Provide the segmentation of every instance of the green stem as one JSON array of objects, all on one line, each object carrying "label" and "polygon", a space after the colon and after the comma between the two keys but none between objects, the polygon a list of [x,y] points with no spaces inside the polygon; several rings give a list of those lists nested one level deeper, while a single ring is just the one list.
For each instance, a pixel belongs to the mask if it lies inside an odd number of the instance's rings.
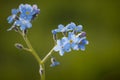
[{"label": "green stem", "polygon": [[46,61],[51,55],[54,49],[54,46],[47,55],[41,60],[41,59],[33,48],[30,42],[27,37],[28,36],[24,34],[20,31],[18,31],[22,36],[24,40],[25,41],[28,48],[29,49],[25,48],[24,49],[24,50],[29,51],[30,51],[35,58],[38,62],[40,66],[40,72],[41,80],[45,80],[45,68],[44,64]]},{"label": "green stem", "polygon": [[25,36],[23,37],[26,43],[32,54],[36,59],[37,60],[39,64],[41,64],[41,60],[31,45],[27,37],[28,36]]},{"label": "green stem", "polygon": [[40,58],[36,52],[33,48],[30,42],[27,37],[27,35],[25,35],[21,32],[19,30],[19,32],[22,36],[24,40],[25,41],[27,46],[28,46],[29,49],[28,52],[29,50],[38,62],[41,67],[39,68],[41,68],[42,66],[43,72],[44,73],[40,74],[41,78],[41,80],[45,80],[45,70],[44,63],[41,63],[41,59]]},{"label": "green stem", "polygon": [[45,63],[48,58],[50,57],[54,49],[54,46],[47,55],[42,59],[41,63]]}]

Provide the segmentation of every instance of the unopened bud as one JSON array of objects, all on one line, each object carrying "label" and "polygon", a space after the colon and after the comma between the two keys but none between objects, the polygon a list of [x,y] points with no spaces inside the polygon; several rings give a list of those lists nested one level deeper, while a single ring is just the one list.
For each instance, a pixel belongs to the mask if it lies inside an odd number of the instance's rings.
[{"label": "unopened bud", "polygon": [[53,67],[58,65],[61,64],[57,61],[56,60],[53,56],[51,59],[51,63],[50,67]]},{"label": "unopened bud", "polygon": [[44,71],[41,65],[40,66],[40,70],[39,71],[40,75],[43,75]]},{"label": "unopened bud", "polygon": [[53,38],[56,42],[57,39],[57,30],[52,30]]},{"label": "unopened bud", "polygon": [[82,32],[78,34],[77,37],[81,37],[79,38],[84,37],[86,36],[86,32]]},{"label": "unopened bud", "polygon": [[15,47],[19,49],[23,49],[24,48],[23,45],[22,45],[18,43],[17,44],[16,42]]}]

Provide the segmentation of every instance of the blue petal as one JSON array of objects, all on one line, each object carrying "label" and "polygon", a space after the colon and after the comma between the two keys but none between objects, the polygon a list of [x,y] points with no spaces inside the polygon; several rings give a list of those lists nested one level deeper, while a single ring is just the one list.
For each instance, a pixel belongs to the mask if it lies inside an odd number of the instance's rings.
[{"label": "blue petal", "polygon": [[62,30],[64,27],[61,23],[59,26],[58,24],[58,29]]},{"label": "blue petal", "polygon": [[20,11],[17,9],[12,9],[12,14],[16,14],[15,15]]},{"label": "blue petal", "polygon": [[14,17],[10,16],[7,18],[8,22],[8,23],[12,23],[13,22],[13,18]]},{"label": "blue petal", "polygon": [[66,26],[68,31],[71,30],[72,30],[76,27],[75,23],[72,22]]},{"label": "blue petal", "polygon": [[83,52],[85,49],[85,45],[81,45],[83,44],[79,45],[79,50],[80,48]]},{"label": "blue petal", "polygon": [[57,45],[54,47],[54,51],[59,51],[60,50],[60,46]]},{"label": "blue petal", "polygon": [[66,52],[70,52],[71,51],[70,47],[71,47],[69,43],[68,43],[64,45],[64,49]]},{"label": "blue petal", "polygon": [[59,52],[60,56],[63,56],[64,54],[64,50],[61,48]]},{"label": "blue petal", "polygon": [[78,25],[76,30],[77,32],[81,32],[82,28],[82,25]]},{"label": "blue petal", "polygon": [[28,21],[26,24],[27,27],[25,28],[31,28],[32,26],[32,24]]},{"label": "blue petal", "polygon": [[26,29],[25,25],[21,25],[20,28],[21,30],[25,30]]},{"label": "blue petal", "polygon": [[54,67],[60,64],[59,62],[53,62],[50,66],[50,67]]},{"label": "blue petal", "polygon": [[53,35],[57,34],[57,31],[56,30],[52,30],[52,34],[55,34]]}]

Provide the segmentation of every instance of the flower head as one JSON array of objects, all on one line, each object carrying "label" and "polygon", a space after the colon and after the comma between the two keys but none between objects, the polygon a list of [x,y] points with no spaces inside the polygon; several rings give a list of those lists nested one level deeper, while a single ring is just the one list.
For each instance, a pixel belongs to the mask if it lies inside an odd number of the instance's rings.
[{"label": "flower head", "polygon": [[33,13],[33,9],[31,5],[27,4],[23,5],[25,4],[21,4],[19,7],[20,13],[20,18],[22,18],[26,20],[31,21]]},{"label": "flower head", "polygon": [[70,46],[69,42],[68,44],[68,39],[65,37],[64,36],[61,40],[57,40],[57,44],[54,48],[55,51],[59,51],[59,53],[62,57],[64,54],[64,52],[70,52],[71,51]]},{"label": "flower head", "polygon": [[83,51],[85,50],[85,44],[86,46],[89,42],[85,39],[82,39],[80,43],[78,44],[78,48]]},{"label": "flower head", "polygon": [[16,24],[18,27],[19,25],[21,30],[25,30],[32,27],[32,24],[27,20],[25,20],[21,18],[18,20],[17,20],[15,24]]},{"label": "flower head", "polygon": [[[20,30],[24,30],[32,27],[31,21],[35,18],[38,13],[39,15],[40,9],[37,8],[37,5],[34,5],[32,6],[28,4],[21,4],[18,9],[12,9],[12,15],[7,18],[9,24],[10,23],[15,22],[13,23],[14,27],[15,27],[19,26],[20,28]],[[8,30],[12,30],[13,26],[12,27]]]},{"label": "flower head", "polygon": [[58,25],[58,29],[56,29],[52,30],[52,34],[55,35],[56,38],[58,36],[55,34],[60,33],[65,33],[62,35],[66,36],[61,38],[61,39],[54,40],[56,41],[56,46],[54,47],[54,51],[58,51],[61,56],[63,56],[65,52],[69,52],[72,50],[70,49],[77,50],[85,50],[85,45],[89,44],[88,43],[88,41],[86,39],[86,34],[83,30],[82,32],[82,25],[78,25],[78,26],[74,23],[72,22],[64,27],[62,24]]}]

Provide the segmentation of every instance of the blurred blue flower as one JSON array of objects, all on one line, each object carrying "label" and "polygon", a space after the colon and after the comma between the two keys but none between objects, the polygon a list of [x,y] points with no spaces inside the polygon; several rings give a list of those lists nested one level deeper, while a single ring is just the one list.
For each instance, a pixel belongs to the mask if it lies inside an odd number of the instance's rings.
[{"label": "blurred blue flower", "polygon": [[22,18],[26,20],[31,21],[31,20],[33,16],[33,7],[31,5],[27,4],[23,5],[25,4],[21,4],[19,7],[20,13],[20,18]]},{"label": "blurred blue flower", "polygon": [[12,9],[12,15],[7,18],[8,22],[8,23],[12,23],[14,20],[13,26],[9,29],[8,30],[8,31],[13,29],[14,27],[19,26],[21,30],[24,30],[32,27],[31,21],[35,18],[38,13],[39,15],[40,9],[37,8],[37,5],[34,5],[32,6],[28,4],[21,4],[18,9]]},{"label": "blurred blue flower", "polygon": [[78,44],[80,40],[80,39],[81,38],[77,37],[76,36],[73,32],[69,32],[68,35],[68,39],[72,49],[75,50],[79,50],[78,45]]},{"label": "blurred blue flower", "polygon": [[66,32],[67,31],[66,27],[63,27],[65,26],[61,24],[59,25],[58,26],[58,30],[57,28],[58,32]]},{"label": "blurred blue flower", "polygon": [[32,26],[32,24],[27,20],[25,20],[21,18],[18,18],[20,19],[15,22],[15,23],[18,27],[19,25],[21,30],[26,30],[27,28],[31,28]]},{"label": "blurred blue flower", "polygon": [[57,60],[56,62],[56,60],[53,56],[51,59],[51,63],[50,67],[54,67],[60,64]]},{"label": "blurred blue flower", "polygon": [[33,5],[33,15],[36,15],[40,13],[40,9],[38,9],[37,5]]},{"label": "blurred blue flower", "polygon": [[78,45],[79,49],[83,51],[85,50],[85,45],[89,44],[88,39],[87,41],[84,37],[83,39],[81,39],[80,43]]},{"label": "blurred blue flower", "polygon": [[23,5],[25,4],[21,4],[19,7],[20,13],[20,18],[22,18],[26,20],[31,21],[35,16],[36,18],[36,15],[40,13],[40,9],[37,8],[37,5],[34,5],[32,6],[28,4]]},{"label": "blurred blue flower", "polygon": [[81,32],[82,28],[82,25],[75,26],[77,25],[73,22],[72,22],[66,26],[67,30],[70,31],[72,30],[76,32]]},{"label": "blurred blue flower", "polygon": [[68,31],[73,30],[76,26],[76,24],[72,22],[70,24],[66,25],[66,27]]},{"label": "blurred blue flower", "polygon": [[54,48],[55,51],[59,51],[59,53],[62,57],[64,54],[64,52],[70,52],[71,51],[70,46],[68,39],[69,38],[64,37],[60,40],[57,40],[57,44]]},{"label": "blurred blue flower", "polygon": [[13,14],[7,18],[8,22],[8,23],[12,23],[16,18],[17,14],[19,11],[18,9],[12,9],[11,13]]},{"label": "blurred blue flower", "polygon": [[55,30],[52,30],[52,34],[54,35],[57,34],[58,30],[57,29],[53,29]]},{"label": "blurred blue flower", "polygon": [[[62,56],[65,52],[69,52],[72,50],[70,49],[77,50],[85,50],[85,45],[89,44],[88,43],[88,41],[86,39],[86,32],[82,31],[82,25],[80,25],[76,26],[76,24],[72,22],[71,23],[67,25],[64,27],[62,24],[58,25],[58,28],[53,30],[52,31],[53,36],[55,36],[55,39],[54,39],[56,42],[56,46],[54,47],[54,51],[59,51],[59,54]],[[58,41],[56,37],[57,37],[57,33],[61,33],[64,34],[65,37],[62,37],[62,39],[58,39]]]}]

